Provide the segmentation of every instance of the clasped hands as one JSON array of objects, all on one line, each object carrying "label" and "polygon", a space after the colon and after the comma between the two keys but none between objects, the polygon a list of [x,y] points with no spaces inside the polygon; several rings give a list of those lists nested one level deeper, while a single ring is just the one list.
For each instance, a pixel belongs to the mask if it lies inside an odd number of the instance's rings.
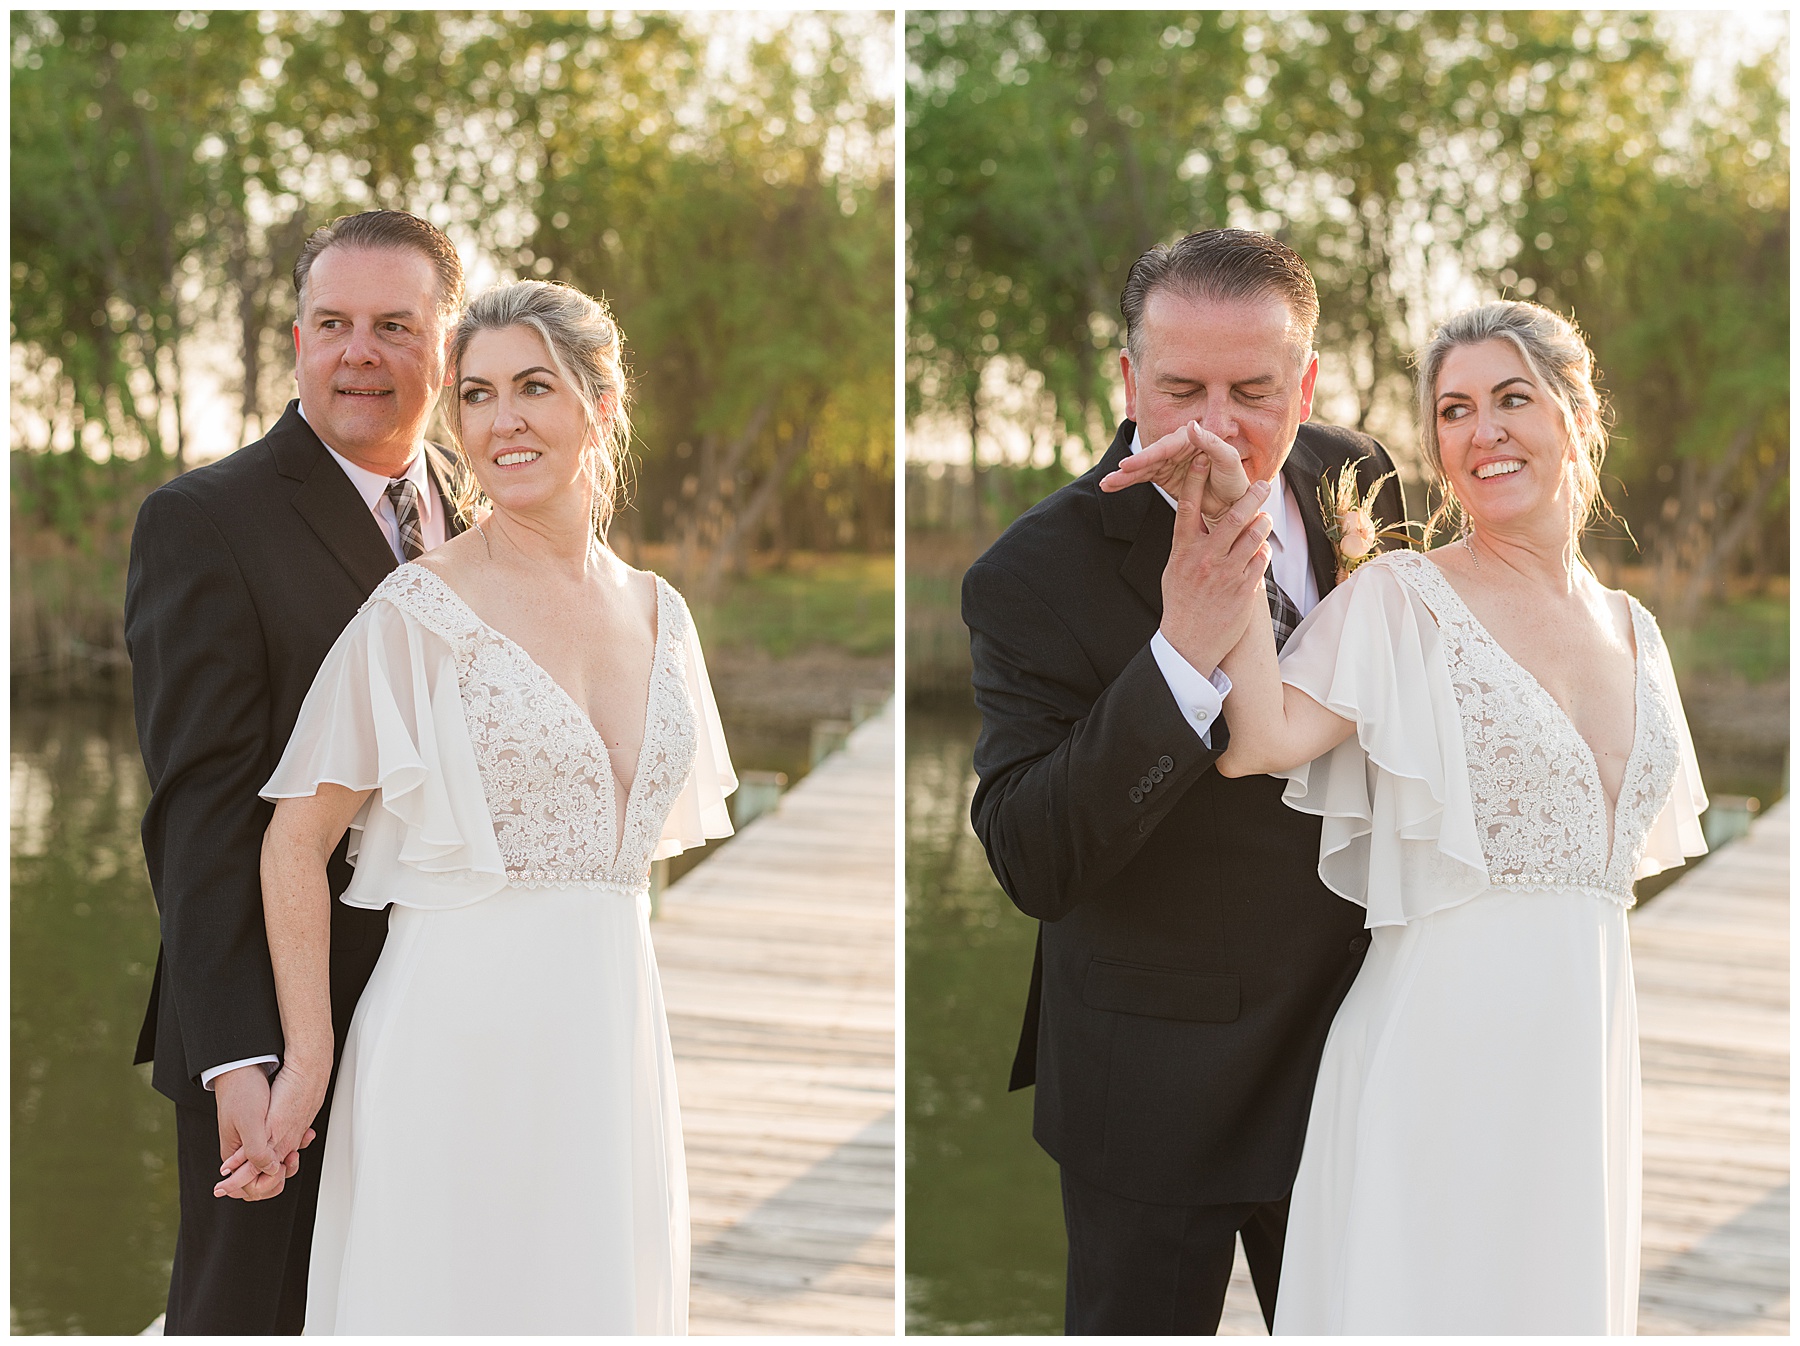
[{"label": "clasped hands", "polygon": [[1270,557],[1267,541],[1273,521],[1259,510],[1273,488],[1272,481],[1250,482],[1238,450],[1193,420],[1130,456],[1099,483],[1102,490],[1113,493],[1152,480],[1178,500],[1170,557],[1162,576],[1163,612],[1160,629],[1165,639],[1191,666],[1203,673],[1217,668],[1247,629]]},{"label": "clasped hands", "polygon": [[214,1196],[253,1201],[277,1196],[299,1169],[301,1151],[317,1136],[311,1124],[322,1103],[329,1076],[329,1056],[324,1068],[311,1068],[289,1059],[271,1080],[260,1065],[244,1066],[216,1077],[213,1082],[218,1114],[222,1178],[213,1189]]}]

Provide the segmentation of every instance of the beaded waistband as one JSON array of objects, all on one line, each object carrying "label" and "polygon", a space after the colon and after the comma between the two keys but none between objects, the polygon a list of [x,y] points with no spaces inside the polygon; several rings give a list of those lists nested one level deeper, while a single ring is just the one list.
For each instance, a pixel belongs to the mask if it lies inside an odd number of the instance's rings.
[{"label": "beaded waistband", "polygon": [[556,870],[509,870],[506,875],[509,885],[515,887],[568,889],[587,889],[629,896],[635,896],[647,892],[649,887],[648,876],[635,882],[623,882],[603,873]]},{"label": "beaded waistband", "polygon": [[1612,902],[1628,908],[1635,906],[1636,898],[1633,888],[1575,882],[1551,876],[1538,875],[1490,874],[1489,881],[1492,886],[1518,892],[1553,892],[1576,893]]}]

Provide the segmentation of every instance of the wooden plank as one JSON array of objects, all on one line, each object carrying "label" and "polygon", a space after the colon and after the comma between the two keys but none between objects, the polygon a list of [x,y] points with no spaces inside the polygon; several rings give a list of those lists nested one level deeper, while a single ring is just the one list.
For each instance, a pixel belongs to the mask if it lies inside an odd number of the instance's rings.
[{"label": "wooden plank", "polygon": [[895,1331],[894,996],[895,941],[894,721],[892,704],[763,816],[666,892],[653,933],[676,1058],[694,1234],[689,1331],[696,1335],[890,1335]]}]

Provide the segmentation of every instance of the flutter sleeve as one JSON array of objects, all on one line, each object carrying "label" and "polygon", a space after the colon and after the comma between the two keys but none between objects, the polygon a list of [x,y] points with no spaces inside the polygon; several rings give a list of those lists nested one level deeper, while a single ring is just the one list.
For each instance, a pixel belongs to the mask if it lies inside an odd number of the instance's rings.
[{"label": "flutter sleeve", "polygon": [[1703,854],[1708,850],[1699,816],[1710,806],[1701,779],[1691,737],[1666,645],[1657,630],[1651,648],[1643,652],[1649,659],[1648,673],[1660,692],[1672,718],[1677,744],[1677,766],[1670,795],[1646,836],[1645,851],[1634,877],[1641,879],[1684,864],[1689,858]]},{"label": "flutter sleeve", "polygon": [[373,792],[351,824],[347,851],[356,873],[341,900],[352,906],[378,909],[388,904],[440,909],[469,905],[505,887],[505,871],[466,724],[452,649],[445,638],[378,593],[346,628],[319,669],[277,770],[259,793],[268,800],[311,796],[325,782]]},{"label": "flutter sleeve", "polygon": [[1402,924],[1469,900],[1489,887],[1484,855],[1475,826],[1459,713],[1434,617],[1420,596],[1395,571],[1407,558],[1395,555],[1362,566],[1313,610],[1292,635],[1280,658],[1281,679],[1356,725],[1356,732],[1327,754],[1289,771],[1272,773],[1287,779],[1283,803],[1322,818],[1319,874],[1331,891],[1367,909],[1367,927]]},{"label": "flutter sleeve", "polygon": [[708,840],[732,835],[733,829],[726,799],[739,785],[731,763],[720,717],[710,684],[702,649],[690,615],[677,599],[683,631],[685,684],[694,711],[696,744],[694,760],[687,779],[668,816],[652,857],[661,859],[704,844]]}]

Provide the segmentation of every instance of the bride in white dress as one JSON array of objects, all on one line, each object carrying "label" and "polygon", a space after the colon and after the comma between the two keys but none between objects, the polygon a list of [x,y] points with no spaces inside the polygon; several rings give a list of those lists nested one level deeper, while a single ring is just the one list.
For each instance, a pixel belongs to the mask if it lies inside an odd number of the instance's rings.
[{"label": "bride in white dress", "polygon": [[1277,663],[1268,621],[1255,622],[1226,663],[1230,741],[1220,772],[1287,776],[1286,804],[1323,817],[1320,876],[1336,893],[1367,908],[1373,943],[1327,1039],[1290,1210],[1274,1330],[1286,1334],[1632,1334],[1637,1310],[1641,1171],[1637,1029],[1626,916],[1635,881],[1705,851],[1697,815],[1707,807],[1667,653],[1653,617],[1627,594],[1605,590],[1581,562],[1577,538],[1595,504],[1604,430],[1587,347],[1571,324],[1535,304],[1492,303],[1443,326],[1422,358],[1420,411],[1428,459],[1467,521],[1460,541],[1427,554],[1394,551],[1358,568],[1297,628]]},{"label": "bride in white dress", "polygon": [[265,796],[279,801],[264,847],[265,906],[286,1047],[268,1119],[273,1142],[296,1148],[324,1093],[332,1052],[326,976],[328,917],[324,860],[348,826],[356,872],[344,902],[392,909],[389,937],[350,1027],[336,1088],[311,1255],[307,1333],[685,1333],[688,1287],[687,1192],[671,1053],[647,921],[650,862],[731,831],[723,797],[736,787],[698,644],[682,598],[660,578],[628,568],[600,541],[627,436],[619,334],[604,306],[568,287],[528,281],[490,291],[472,304],[451,340],[459,440],[492,514],[380,584],[324,662]]}]

